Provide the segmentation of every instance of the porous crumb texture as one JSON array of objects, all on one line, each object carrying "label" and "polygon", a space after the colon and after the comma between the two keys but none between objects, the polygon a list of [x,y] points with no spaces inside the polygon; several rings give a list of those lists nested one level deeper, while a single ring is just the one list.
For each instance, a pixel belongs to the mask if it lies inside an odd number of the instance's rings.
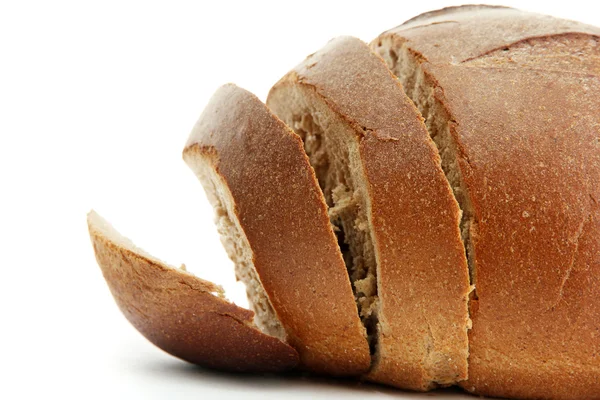
[{"label": "porous crumb texture", "polygon": [[255,312],[254,323],[265,333],[285,341],[286,333],[279,320],[258,277],[257,273],[252,261],[252,254],[250,246],[234,214],[234,203],[226,185],[218,175],[214,165],[210,165],[211,161],[207,158],[195,161],[195,169],[215,213],[215,222],[223,245],[229,257],[235,265],[236,278],[245,284],[251,310]]},{"label": "porous crumb texture", "polygon": [[313,167],[329,208],[329,216],[334,227],[351,280],[360,317],[367,331],[368,339],[372,354],[376,350],[377,304],[376,261],[366,212],[368,200],[364,191],[357,183],[361,181],[360,175],[364,176],[355,132],[327,115],[331,115],[325,107],[308,103],[301,97],[294,97],[295,106],[290,108],[294,110],[293,114],[282,116],[303,140],[306,152]]}]

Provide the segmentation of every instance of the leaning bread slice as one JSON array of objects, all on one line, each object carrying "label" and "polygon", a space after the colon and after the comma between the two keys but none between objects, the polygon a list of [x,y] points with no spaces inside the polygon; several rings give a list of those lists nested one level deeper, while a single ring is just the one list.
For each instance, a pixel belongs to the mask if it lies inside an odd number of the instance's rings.
[{"label": "leaning bread slice", "polygon": [[216,212],[218,228],[227,252],[236,265],[236,276],[246,284],[249,299],[256,316],[256,322],[263,330],[288,342],[299,352],[302,366],[310,371],[335,375],[357,375],[366,371],[370,364],[368,344],[353,299],[352,291],[340,250],[328,218],[326,204],[303,148],[301,139],[252,94],[233,85],[225,85],[215,93],[194,128],[183,153],[184,159],[200,180]]},{"label": "leaning bread slice", "polygon": [[97,261],[116,303],[130,323],[151,342],[168,353],[189,362],[203,366],[222,370],[256,372],[272,372],[290,369],[298,364],[298,355],[295,350],[278,339],[260,332],[252,323],[253,313],[225,300],[222,288],[210,282],[198,278],[184,270],[169,266],[135,246],[131,241],[120,234],[105,220],[92,210],[87,217],[88,226]]},{"label": "leaning bread slice", "polygon": [[358,39],[344,37],[333,40],[323,49],[309,57],[274,86],[268,97],[268,106],[301,136],[330,206],[331,221],[338,227],[360,314],[368,332],[373,354],[373,364],[368,379],[413,390],[428,390],[437,384],[448,385],[466,379],[468,350],[467,330],[470,326],[467,304],[470,288],[465,253],[459,232],[460,211],[440,165],[440,158],[419,114],[383,61]]}]

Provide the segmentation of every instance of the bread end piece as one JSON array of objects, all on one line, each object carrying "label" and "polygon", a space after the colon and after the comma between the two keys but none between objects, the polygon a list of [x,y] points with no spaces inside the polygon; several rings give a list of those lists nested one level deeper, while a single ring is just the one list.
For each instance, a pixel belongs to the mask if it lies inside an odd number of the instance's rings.
[{"label": "bread end piece", "polygon": [[459,384],[476,395],[512,398],[549,399],[600,399],[600,368],[598,332],[599,286],[591,283],[599,279],[598,202],[600,185],[597,118],[600,65],[599,49],[600,29],[583,24],[517,10],[461,7],[424,16],[386,32],[373,42],[373,48],[383,56],[426,118],[430,132],[440,150],[444,167],[463,211],[463,231],[475,290],[470,305],[473,326],[469,336],[469,379]]},{"label": "bread end piece", "polygon": [[128,239],[119,233],[95,211],[91,211],[87,217],[89,232],[97,261],[116,303],[129,322],[145,337],[155,345],[171,355],[200,366],[222,370],[244,372],[274,372],[288,370],[296,366],[299,358],[295,350],[278,339],[261,333],[252,323],[253,313],[225,300],[222,287],[198,278],[182,269],[177,269],[166,264],[137,247]]}]

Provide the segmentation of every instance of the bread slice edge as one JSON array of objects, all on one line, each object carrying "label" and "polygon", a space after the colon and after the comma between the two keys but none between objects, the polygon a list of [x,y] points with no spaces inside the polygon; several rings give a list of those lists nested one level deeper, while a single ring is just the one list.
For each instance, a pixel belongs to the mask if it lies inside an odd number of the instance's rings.
[{"label": "bread slice edge", "polygon": [[253,313],[227,301],[223,290],[220,286],[195,276],[184,269],[171,266],[138,247],[129,239],[118,232],[108,221],[92,210],[87,215],[88,230],[98,264],[117,305],[129,322],[147,339],[162,350],[178,358],[201,366],[222,370],[245,372],[274,372],[292,369],[298,364],[298,354],[293,348],[280,340],[260,332],[252,321]]}]

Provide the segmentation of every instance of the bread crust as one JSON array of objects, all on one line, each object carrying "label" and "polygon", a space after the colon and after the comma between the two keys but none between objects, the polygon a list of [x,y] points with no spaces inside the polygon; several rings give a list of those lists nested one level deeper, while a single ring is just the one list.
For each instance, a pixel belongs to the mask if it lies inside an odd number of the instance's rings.
[{"label": "bread crust", "polygon": [[[461,384],[464,388],[479,395],[539,399],[600,399],[600,246],[600,214],[597,201],[600,191],[600,99],[598,28],[515,10],[483,9],[478,12],[457,10],[396,28],[374,41],[374,45],[391,38],[395,49],[405,46],[422,68],[429,86],[434,87],[435,98],[447,112],[451,121],[449,128],[457,148],[460,174],[470,196],[474,220],[470,232],[473,248],[472,262],[475,269],[476,298],[470,304],[473,328],[470,332],[469,380]],[[586,51],[574,57],[570,50],[585,46]],[[512,56],[519,59],[516,65],[510,64]],[[441,23],[450,18],[454,23]]]},{"label": "bread crust", "polygon": [[575,33],[596,37],[600,36],[600,28],[569,20],[559,19],[544,15],[526,12],[512,8],[480,5],[452,7],[427,13],[407,21],[403,24],[384,33],[379,38],[391,35],[403,41],[407,41],[411,50],[424,61],[436,64],[460,64],[498,50],[504,51],[521,42],[533,39],[539,39]]},{"label": "bread crust", "polygon": [[264,334],[252,325],[253,312],[239,307],[222,298],[222,289],[213,283],[198,278],[187,272],[170,267],[150,256],[124,245],[107,234],[105,228],[108,224],[92,211],[88,216],[88,228],[98,264],[118,306],[129,322],[152,343],[166,352],[191,363],[220,370],[247,372],[276,372],[290,369],[298,365],[298,354],[292,347],[273,337]]},{"label": "bread crust", "polygon": [[[600,399],[600,318],[600,254],[598,198],[600,191],[599,99],[600,83],[598,77],[569,75],[559,72],[469,68],[430,66],[428,71],[445,91],[437,93],[457,123],[450,128],[460,144],[460,164],[464,182],[469,188],[476,221],[471,230],[475,255],[477,300],[471,303],[473,328],[470,338],[471,353],[469,372],[470,378],[463,387],[479,394],[524,398],[583,399]],[[489,91],[491,87],[502,88],[508,80],[513,88],[509,91]]]},{"label": "bread crust", "polygon": [[215,93],[193,130],[183,153],[184,159],[193,168],[196,159],[208,160],[227,187],[235,203],[235,215],[252,250],[254,267],[276,314],[287,333],[287,340],[299,353],[303,367],[314,372],[335,375],[357,375],[367,371],[371,362],[364,330],[358,316],[345,266],[327,215],[327,208],[315,177],[302,146],[302,140],[273,114],[254,95],[233,85],[225,85]]},{"label": "bread crust", "polygon": [[359,145],[370,203],[369,221],[377,256],[379,309],[379,325],[378,342],[380,357],[366,377],[371,380],[413,390],[427,390],[434,386],[434,382],[449,384],[466,378],[468,349],[467,336],[468,319],[467,300],[470,289],[466,260],[459,230],[460,211],[440,166],[440,160],[419,113],[381,59],[369,50],[368,46],[358,39],[343,37],[331,41],[322,49],[309,57],[272,87],[267,103],[276,111],[284,106],[276,104],[275,97],[286,98],[285,91],[294,86],[300,86],[306,95],[326,103],[330,110],[354,129]]}]

